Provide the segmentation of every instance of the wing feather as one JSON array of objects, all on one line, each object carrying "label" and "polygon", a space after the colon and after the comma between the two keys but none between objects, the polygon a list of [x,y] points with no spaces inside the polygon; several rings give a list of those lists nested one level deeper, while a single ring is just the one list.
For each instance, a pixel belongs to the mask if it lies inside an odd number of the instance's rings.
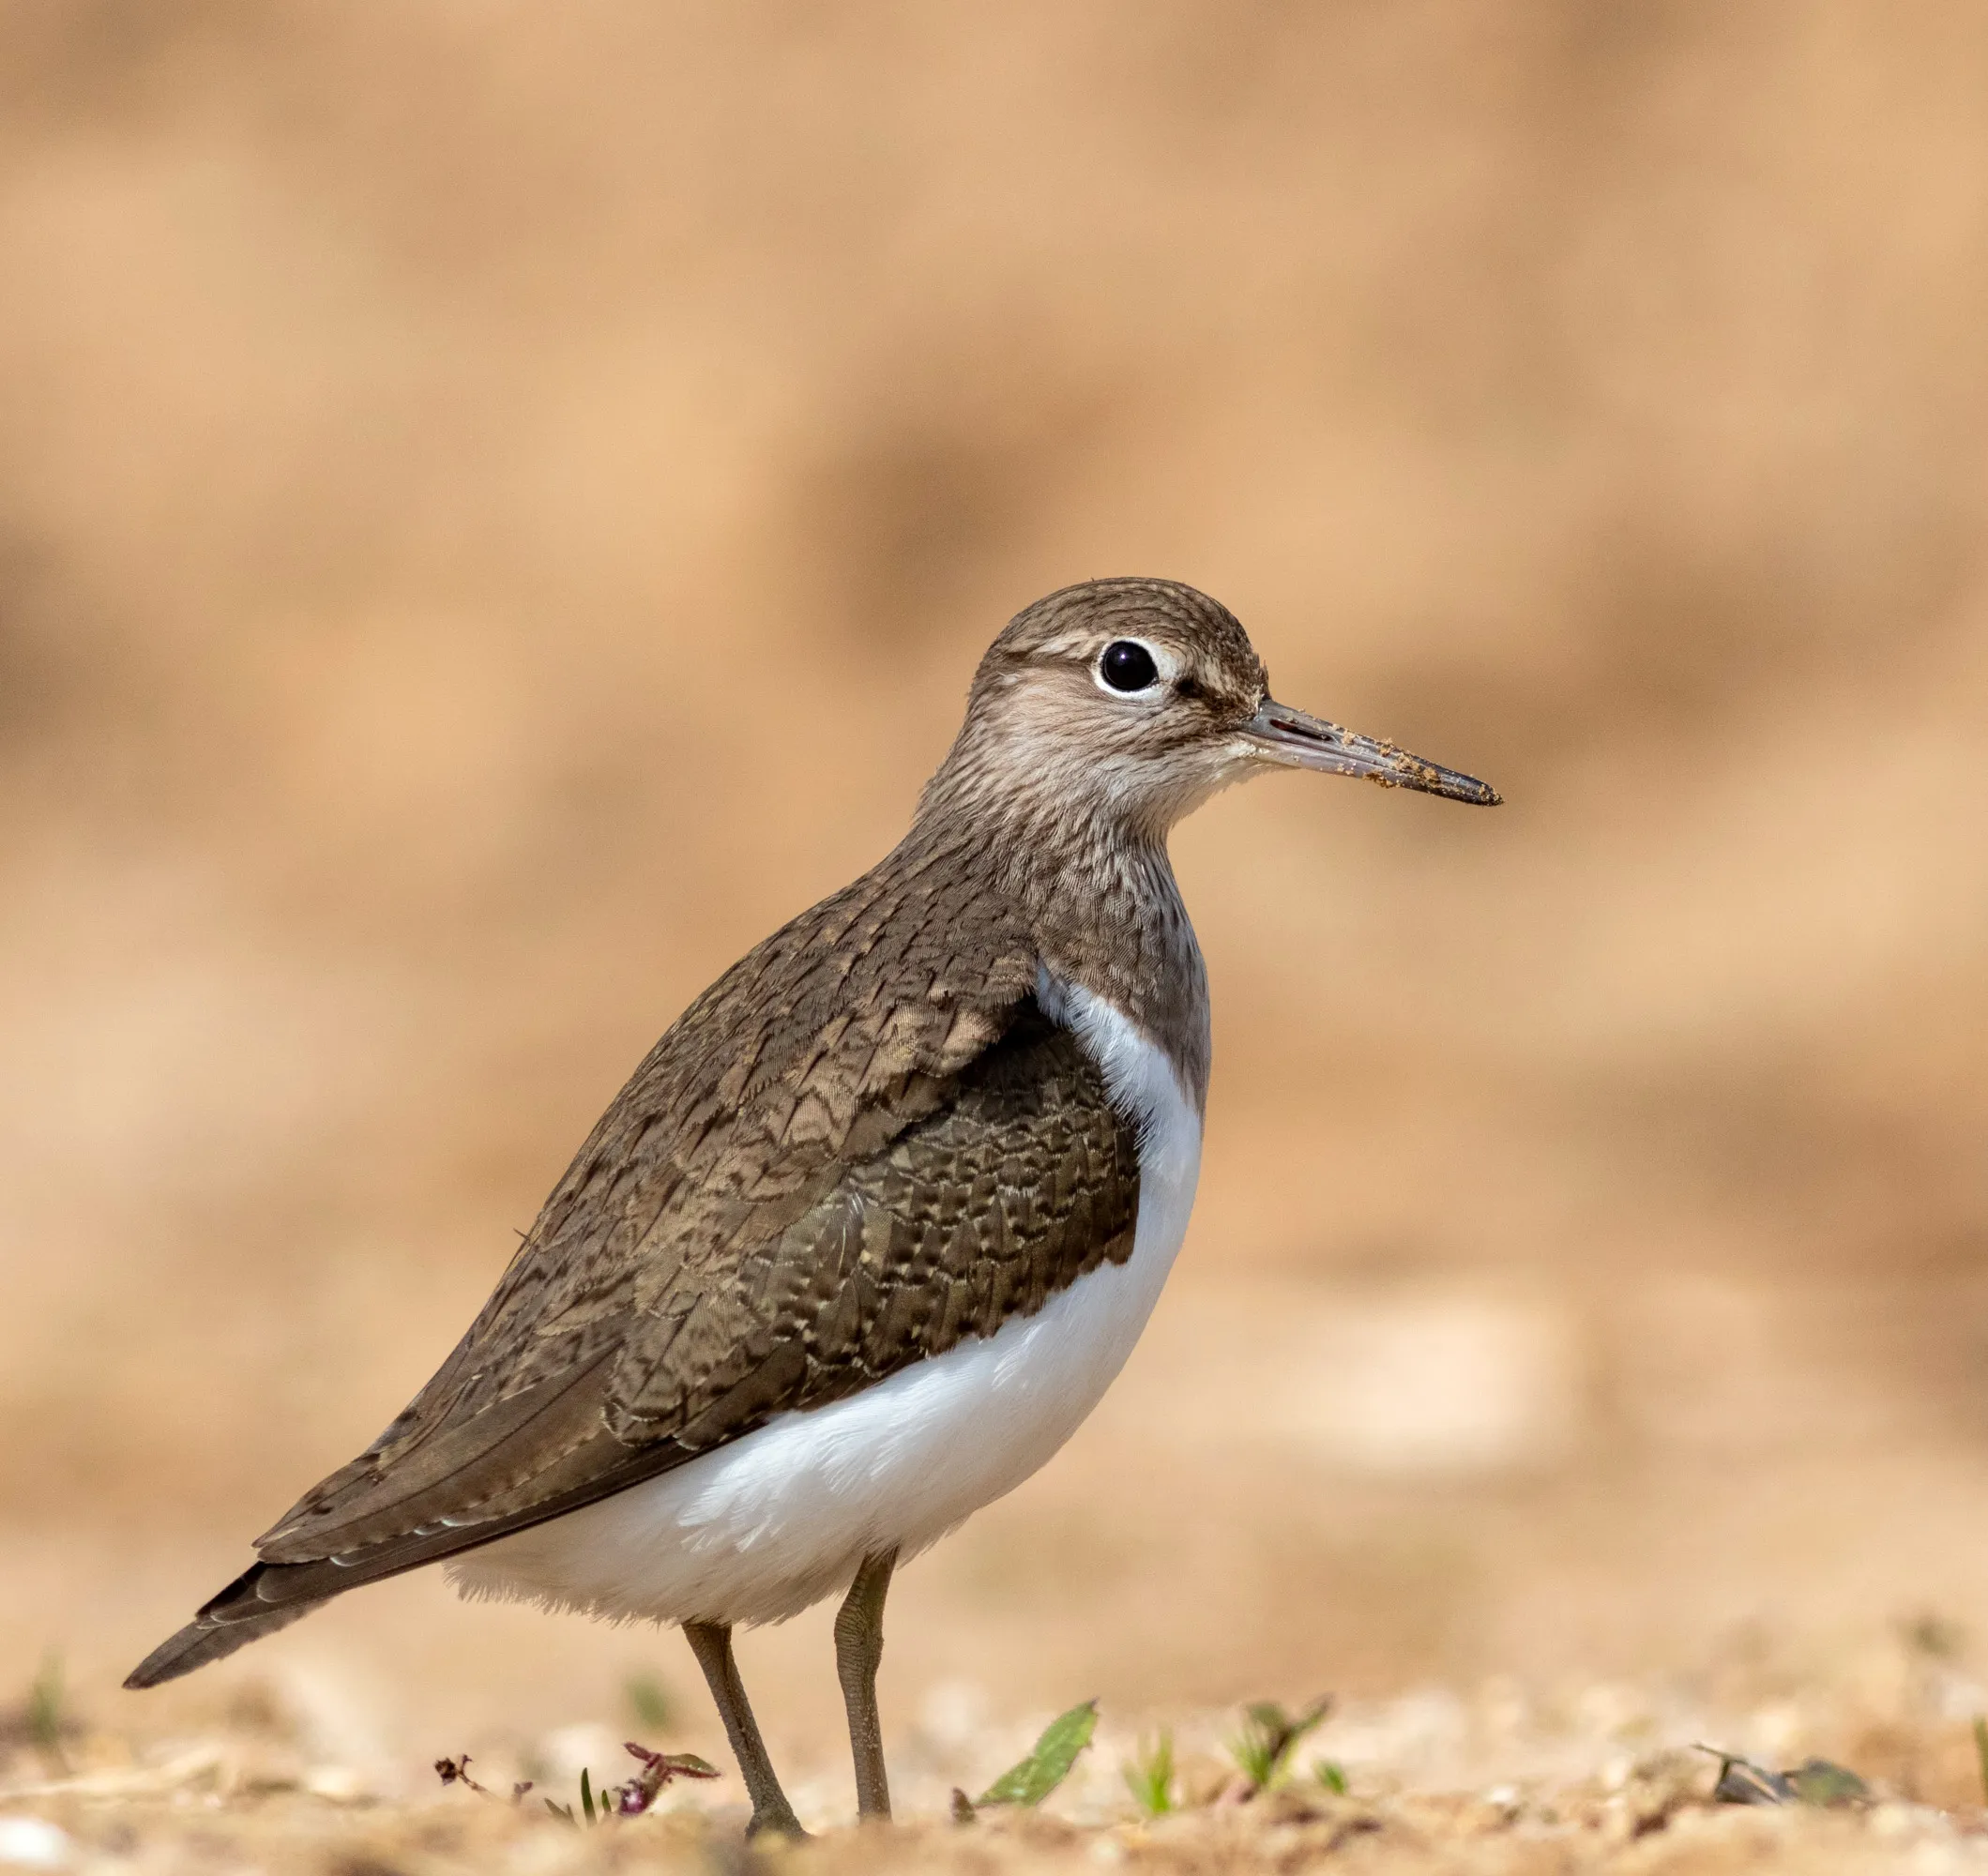
[{"label": "wing feather", "polygon": [[1130,1256],[1137,1197],[1137,1142],[1087,1055],[1034,1005],[1035,957],[1023,935],[996,933],[969,970],[950,945],[940,872],[912,869],[865,881],[797,920],[707,991],[660,1042],[584,1143],[478,1320],[436,1375],[367,1451],[310,1490],[257,1544],[262,1560],[139,1671],[164,1679],[222,1653],[205,1631],[244,1623],[257,1634],[302,1604],[466,1550],[603,1497],[745,1435],[779,1413],[818,1407],[1027,1311],[1097,1264]]}]

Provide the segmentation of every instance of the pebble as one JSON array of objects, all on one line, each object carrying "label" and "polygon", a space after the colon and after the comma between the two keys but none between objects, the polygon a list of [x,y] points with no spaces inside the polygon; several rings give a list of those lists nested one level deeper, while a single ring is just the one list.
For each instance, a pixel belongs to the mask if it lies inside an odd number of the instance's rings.
[{"label": "pebble", "polygon": [[74,1846],[68,1834],[53,1823],[31,1816],[0,1817],[0,1866],[29,1869],[61,1869],[68,1868],[74,1858]]}]

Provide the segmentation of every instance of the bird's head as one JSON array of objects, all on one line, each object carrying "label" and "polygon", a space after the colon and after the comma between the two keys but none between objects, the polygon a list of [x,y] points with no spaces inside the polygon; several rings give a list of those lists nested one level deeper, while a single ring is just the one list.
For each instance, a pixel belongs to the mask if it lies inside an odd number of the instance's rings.
[{"label": "bird's head", "polygon": [[1269,695],[1267,673],[1242,627],[1225,608],[1190,586],[1163,580],[1125,578],[1085,582],[1052,594],[1018,614],[989,648],[975,676],[961,736],[926,792],[925,809],[996,809],[1004,805],[1036,803],[1063,814],[1078,811],[1138,836],[1156,839],[1219,788],[1270,768],[1303,768],[1366,779],[1482,806],[1501,800],[1489,785],[1280,704]]}]

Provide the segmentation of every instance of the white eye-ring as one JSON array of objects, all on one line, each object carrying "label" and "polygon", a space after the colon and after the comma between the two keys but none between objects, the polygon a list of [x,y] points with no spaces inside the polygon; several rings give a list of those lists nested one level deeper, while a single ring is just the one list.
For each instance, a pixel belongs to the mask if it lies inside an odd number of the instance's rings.
[{"label": "white eye-ring", "polygon": [[1099,687],[1114,696],[1128,697],[1147,693],[1171,675],[1174,660],[1146,642],[1132,638],[1119,638],[1108,643],[1097,658],[1093,673]]}]

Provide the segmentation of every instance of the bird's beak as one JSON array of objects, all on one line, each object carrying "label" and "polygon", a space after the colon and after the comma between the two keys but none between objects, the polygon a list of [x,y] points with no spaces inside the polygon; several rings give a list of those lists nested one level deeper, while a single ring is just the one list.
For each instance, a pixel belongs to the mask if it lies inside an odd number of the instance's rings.
[{"label": "bird's beak", "polygon": [[1502,798],[1489,784],[1428,762],[1388,742],[1370,739],[1267,699],[1241,732],[1257,756],[1282,764],[1368,779],[1387,787],[1404,787],[1477,805],[1498,805]]}]

